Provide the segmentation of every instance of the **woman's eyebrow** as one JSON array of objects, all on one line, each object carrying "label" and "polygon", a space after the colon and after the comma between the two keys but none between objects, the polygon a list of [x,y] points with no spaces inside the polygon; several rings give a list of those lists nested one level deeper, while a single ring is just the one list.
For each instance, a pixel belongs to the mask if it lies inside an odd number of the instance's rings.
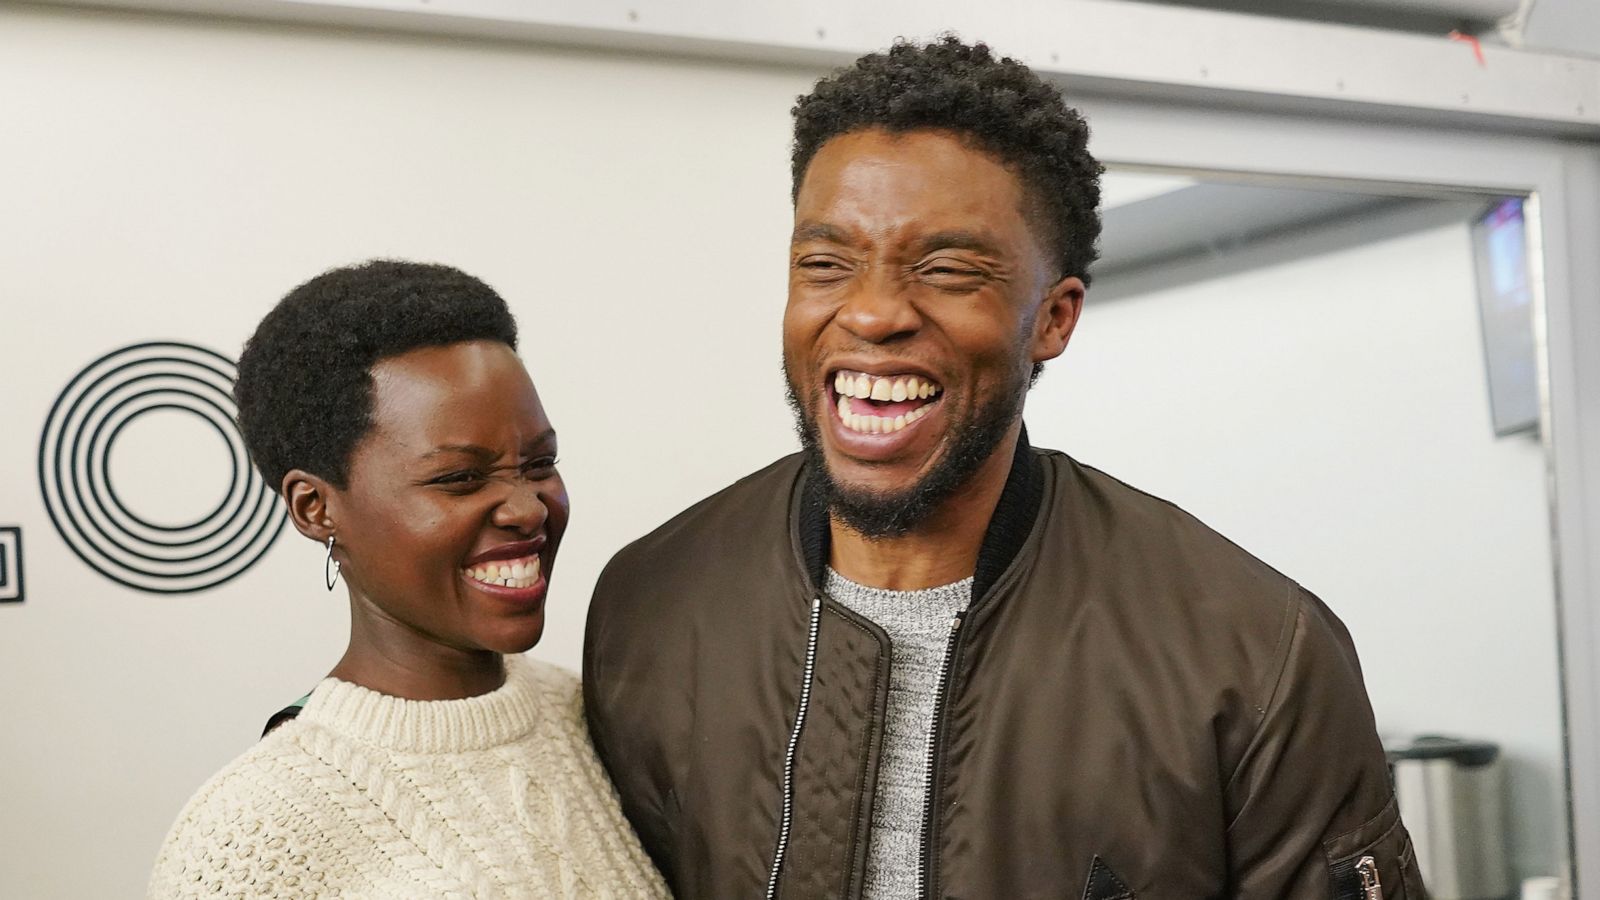
[{"label": "woman's eyebrow", "polygon": [[473,444],[447,444],[438,446],[423,454],[423,459],[429,459],[437,456],[449,454],[461,454],[491,460],[498,455],[493,451],[481,446]]},{"label": "woman's eyebrow", "polygon": [[556,443],[557,434],[554,428],[552,427],[531,438],[524,442],[524,447],[530,447],[552,445]]},{"label": "woman's eyebrow", "polygon": [[[446,454],[463,454],[490,461],[495,460],[500,454],[496,451],[477,444],[442,444],[423,454],[423,458],[427,459]],[[549,428],[522,443],[524,448],[554,443],[556,436],[555,428]]]}]

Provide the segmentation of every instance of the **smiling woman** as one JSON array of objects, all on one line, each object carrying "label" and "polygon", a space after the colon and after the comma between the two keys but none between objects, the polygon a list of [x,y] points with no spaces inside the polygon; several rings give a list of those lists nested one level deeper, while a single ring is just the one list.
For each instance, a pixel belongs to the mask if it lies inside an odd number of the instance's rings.
[{"label": "smiling woman", "polygon": [[503,300],[482,281],[445,266],[381,260],[323,274],[294,290],[263,320],[242,354],[236,391],[241,427],[255,464],[283,498],[298,532],[328,547],[329,569],[344,580],[352,613],[349,647],[322,683],[257,744],[202,787],[181,813],[161,852],[150,885],[151,897],[388,894],[439,896],[665,896],[665,890],[620,811],[585,733],[577,680],[566,671],[520,658],[543,634],[545,593],[570,506],[556,463],[556,433],[516,352],[516,326]]},{"label": "smiling woman", "polygon": [[[351,449],[348,482],[342,489],[318,474],[292,468],[281,481],[292,519],[304,534],[331,545],[351,593],[354,613],[351,646],[332,674],[411,699],[456,699],[493,689],[504,679],[499,654],[520,653],[536,643],[543,629],[544,578],[566,526],[568,501],[555,464],[556,438],[525,370],[507,342],[479,339],[411,350],[373,364],[371,430]],[[425,665],[394,663],[394,648]]]}]

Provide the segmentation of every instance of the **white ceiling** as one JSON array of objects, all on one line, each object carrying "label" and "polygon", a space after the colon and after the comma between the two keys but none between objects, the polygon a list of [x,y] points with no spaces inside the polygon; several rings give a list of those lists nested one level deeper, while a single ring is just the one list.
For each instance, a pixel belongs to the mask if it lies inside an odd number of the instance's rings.
[{"label": "white ceiling", "polygon": [[1104,174],[1101,181],[1101,202],[1103,211],[1151,198],[1192,186],[1198,183],[1195,179],[1182,176],[1150,174],[1120,171],[1111,171]]}]

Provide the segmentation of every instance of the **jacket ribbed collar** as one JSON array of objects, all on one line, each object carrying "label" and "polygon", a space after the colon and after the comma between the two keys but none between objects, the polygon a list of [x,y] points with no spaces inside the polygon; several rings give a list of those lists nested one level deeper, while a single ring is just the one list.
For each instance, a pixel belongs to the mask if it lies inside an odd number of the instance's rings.
[{"label": "jacket ribbed collar", "polygon": [[[1042,464],[1032,450],[1025,425],[1020,432],[1010,472],[980,548],[972,592],[973,603],[978,602],[1006,569],[1024,544],[1037,515],[1043,495]],[[802,487],[796,514],[799,518],[797,530],[803,559],[814,590],[825,584],[830,547],[829,516],[819,488],[808,477]]]}]

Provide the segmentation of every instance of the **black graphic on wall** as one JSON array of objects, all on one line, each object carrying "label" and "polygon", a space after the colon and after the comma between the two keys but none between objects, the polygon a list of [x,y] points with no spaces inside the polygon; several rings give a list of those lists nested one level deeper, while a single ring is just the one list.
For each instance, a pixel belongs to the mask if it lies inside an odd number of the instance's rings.
[{"label": "black graphic on wall", "polygon": [[22,539],[20,526],[0,526],[0,603],[22,602],[25,598],[22,564]]},{"label": "black graphic on wall", "polygon": [[[53,525],[76,555],[101,575],[127,587],[153,593],[187,593],[208,589],[239,576],[266,553],[283,528],[287,513],[249,461],[237,425],[231,390],[237,373],[234,362],[210,350],[179,342],[146,342],[113,351],[91,363],[66,386],[51,408],[39,446],[38,472],[45,505]],[[112,480],[110,461],[119,434],[138,417],[161,410],[193,414],[214,428],[228,447],[231,481],[219,506],[192,522],[158,525],[125,502]]]}]

